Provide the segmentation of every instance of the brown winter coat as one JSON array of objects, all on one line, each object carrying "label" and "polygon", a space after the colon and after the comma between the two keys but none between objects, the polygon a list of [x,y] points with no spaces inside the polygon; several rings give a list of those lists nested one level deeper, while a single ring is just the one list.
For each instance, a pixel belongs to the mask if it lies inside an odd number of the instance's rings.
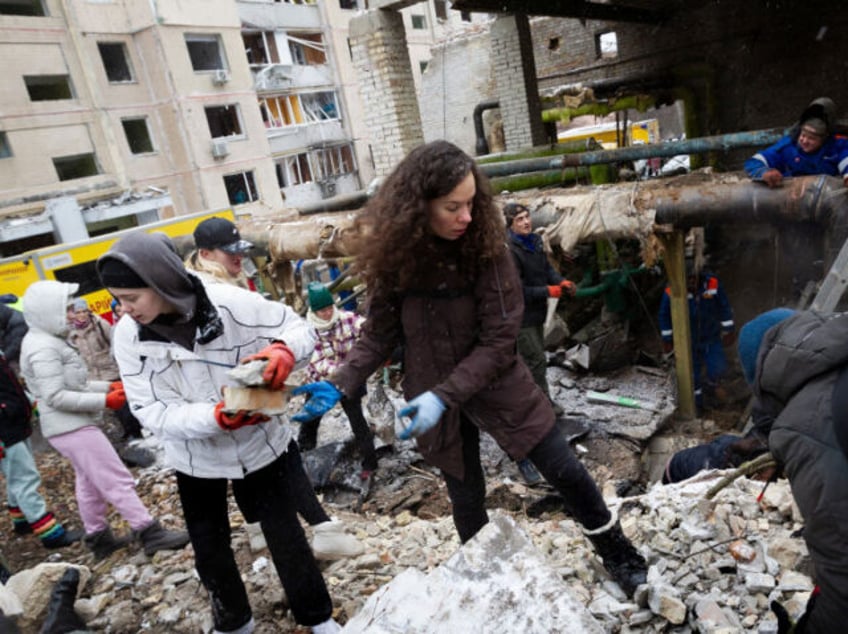
[{"label": "brown winter coat", "polygon": [[352,394],[389,356],[396,345],[404,345],[404,396],[409,400],[431,389],[445,404],[447,409],[438,425],[417,439],[419,449],[427,461],[455,477],[464,478],[460,429],[460,412],[485,432],[489,433],[514,460],[523,459],[553,427],[555,418],[549,403],[516,351],[516,341],[524,310],[522,285],[507,247],[479,274],[473,283],[466,283],[457,270],[457,243],[434,239],[418,288],[403,293],[374,290],[369,300],[370,310],[359,341],[349,354],[345,364],[330,380],[346,394]]}]

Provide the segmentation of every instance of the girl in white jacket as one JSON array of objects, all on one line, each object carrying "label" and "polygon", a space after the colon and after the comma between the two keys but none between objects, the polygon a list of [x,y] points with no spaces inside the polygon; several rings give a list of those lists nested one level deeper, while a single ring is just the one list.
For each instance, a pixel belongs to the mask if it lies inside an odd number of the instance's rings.
[{"label": "girl in white jacket", "polygon": [[259,521],[296,621],[321,634],[340,629],[333,619],[331,599],[297,516],[292,474],[303,468],[288,420],[245,411],[227,412],[222,399],[222,387],[233,384],[226,371],[245,360],[268,360],[264,378],[271,388],[281,389],[296,360],[307,360],[315,344],[313,328],[286,306],[235,286],[203,283],[187,271],[166,235],[137,232],[120,239],[96,264],[102,283],[121,304],[126,316],[115,327],[113,339],[115,353],[132,410],[141,422],[164,442],[166,462],[175,469],[185,520],[194,549],[196,569],[210,596],[216,632],[249,633],[255,628],[251,609],[231,546],[226,489],[231,482],[236,502],[248,522]]},{"label": "girl in white jacket", "polygon": [[20,365],[27,387],[38,401],[42,433],[51,445],[72,463],[75,473],[75,490],[79,511],[86,533],[83,541],[99,560],[130,542],[130,538],[117,538],[112,533],[107,520],[108,503],[114,506],[129,524],[141,541],[148,557],[159,550],[181,548],[189,542],[186,533],[167,531],[152,517],[136,493],[134,479],[101,429],[97,426],[94,415],[105,408],[117,410],[127,402],[120,382],[88,381],[87,369],[80,355],[65,341],[68,332],[67,309],[79,285],[52,281],[38,281],[29,286],[23,297],[23,313],[29,327],[21,348]]}]

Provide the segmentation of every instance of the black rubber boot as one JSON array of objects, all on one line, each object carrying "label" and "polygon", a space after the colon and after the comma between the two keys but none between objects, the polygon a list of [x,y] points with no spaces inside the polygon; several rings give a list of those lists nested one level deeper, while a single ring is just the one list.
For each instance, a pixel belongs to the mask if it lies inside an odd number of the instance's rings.
[{"label": "black rubber boot", "polygon": [[61,534],[56,537],[42,539],[43,546],[48,549],[53,549],[62,548],[74,544],[84,537],[84,533],[80,530],[64,530]]},{"label": "black rubber boot", "polygon": [[604,566],[628,597],[632,596],[637,587],[647,581],[647,565],[644,558],[623,533],[619,523],[615,522],[613,526],[606,530],[596,534],[586,533],[586,535],[593,544],[598,554],[602,557]]},{"label": "black rubber boot", "polygon": [[132,540],[131,536],[116,537],[109,528],[87,535],[83,538],[83,542],[93,553],[97,561],[102,560],[121,548],[126,547]]},{"label": "black rubber boot", "polygon": [[190,542],[187,531],[170,531],[162,527],[157,520],[153,523],[138,532],[138,536],[143,545],[145,555],[151,556],[160,550],[174,550],[181,549]]},{"label": "black rubber boot", "polygon": [[47,614],[39,634],[63,634],[71,632],[87,630],[86,624],[74,610],[74,604],[76,597],[78,585],[80,578],[79,571],[75,568],[69,567],[53,588],[47,610]]}]

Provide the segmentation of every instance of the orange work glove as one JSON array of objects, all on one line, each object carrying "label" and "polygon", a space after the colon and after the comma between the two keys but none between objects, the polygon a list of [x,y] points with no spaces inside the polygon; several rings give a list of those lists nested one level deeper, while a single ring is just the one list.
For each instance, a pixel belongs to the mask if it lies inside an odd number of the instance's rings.
[{"label": "orange work glove", "polygon": [[222,401],[215,406],[214,413],[216,421],[221,428],[227,431],[232,431],[248,425],[256,425],[270,420],[268,416],[260,413],[251,413],[245,410],[240,410],[233,413],[227,413],[224,409],[224,402]]},{"label": "orange work glove", "polygon": [[105,404],[108,409],[117,410],[121,409],[127,402],[125,391],[121,388],[112,390],[106,394]]},{"label": "orange work glove", "polygon": [[551,298],[560,298],[562,294],[562,286],[558,285],[547,286],[548,292],[548,296]]},{"label": "orange work glove", "polygon": [[780,171],[776,169],[770,169],[762,174],[761,178],[769,187],[774,188],[780,186],[782,183],[783,177]]},{"label": "orange work glove", "polygon": [[111,383],[110,383],[109,387],[109,391],[120,390],[118,389],[123,389],[123,386],[122,381],[118,380]]},{"label": "orange work glove", "polygon": [[572,281],[568,280],[563,280],[560,285],[563,291],[570,297],[575,297],[577,290],[576,285]]},{"label": "orange work glove", "polygon": [[268,362],[263,373],[263,379],[271,389],[282,390],[286,379],[295,365],[295,358],[293,352],[283,343],[279,342],[275,342],[258,352],[243,359],[242,363],[259,360],[267,360]]}]

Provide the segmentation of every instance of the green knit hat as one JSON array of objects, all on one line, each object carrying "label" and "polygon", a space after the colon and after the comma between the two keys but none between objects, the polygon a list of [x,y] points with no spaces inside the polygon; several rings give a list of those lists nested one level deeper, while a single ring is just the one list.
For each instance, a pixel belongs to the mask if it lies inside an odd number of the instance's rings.
[{"label": "green knit hat", "polygon": [[310,309],[314,312],[335,304],[332,295],[321,282],[311,282],[308,286],[308,301]]}]

